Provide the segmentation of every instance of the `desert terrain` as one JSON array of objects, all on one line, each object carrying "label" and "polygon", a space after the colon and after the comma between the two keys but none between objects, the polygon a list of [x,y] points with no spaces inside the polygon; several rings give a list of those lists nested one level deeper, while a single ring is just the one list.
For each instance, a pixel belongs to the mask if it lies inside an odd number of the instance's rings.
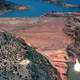
[{"label": "desert terrain", "polygon": [[[36,17],[34,18],[0,18],[0,30],[8,31],[9,32],[16,36],[16,37],[20,37],[25,40],[25,42],[31,46],[32,46],[39,52],[43,55],[46,56],[53,66],[55,66],[58,70],[59,71],[62,78],[62,80],[67,80],[67,78],[66,74],[68,65],[65,63],[63,62],[69,59],[66,52],[66,48],[67,46],[70,42],[70,38],[64,33],[63,29],[65,25],[66,18],[62,17],[64,18],[60,17],[52,17],[54,18],[46,17]],[[61,62],[55,62],[57,61],[63,61]]]}]

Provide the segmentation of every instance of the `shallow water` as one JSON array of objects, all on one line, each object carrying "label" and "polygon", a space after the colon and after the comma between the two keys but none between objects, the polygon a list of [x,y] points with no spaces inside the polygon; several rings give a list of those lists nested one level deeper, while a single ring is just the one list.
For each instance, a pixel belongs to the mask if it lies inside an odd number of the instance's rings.
[{"label": "shallow water", "polygon": [[[9,0],[7,1],[11,1],[21,5],[27,5],[31,7],[31,10],[19,11],[13,11],[5,14],[0,17],[35,17],[40,16],[46,13],[47,12],[52,12],[50,11],[59,12],[73,12],[78,11],[79,13],[80,9],[78,8],[64,8],[60,6],[56,5],[43,2],[39,0]],[[78,2],[75,0],[61,0],[67,3],[72,3],[75,4],[73,3],[78,4],[80,3],[80,1],[78,0]]]}]

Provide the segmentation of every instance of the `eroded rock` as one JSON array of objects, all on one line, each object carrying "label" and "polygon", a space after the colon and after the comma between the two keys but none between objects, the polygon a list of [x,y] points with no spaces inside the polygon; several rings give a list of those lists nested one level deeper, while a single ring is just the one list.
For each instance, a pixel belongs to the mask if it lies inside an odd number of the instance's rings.
[{"label": "eroded rock", "polygon": [[0,32],[0,80],[60,80],[58,79],[62,80],[60,78],[59,72],[56,70],[57,69],[53,67],[46,58],[39,53],[33,48],[32,47],[27,45],[24,40],[15,37],[9,33],[5,32]]}]

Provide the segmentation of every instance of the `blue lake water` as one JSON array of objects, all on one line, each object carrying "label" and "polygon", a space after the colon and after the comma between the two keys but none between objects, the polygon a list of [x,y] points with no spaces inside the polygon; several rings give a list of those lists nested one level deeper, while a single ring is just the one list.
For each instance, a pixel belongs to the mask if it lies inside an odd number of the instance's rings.
[{"label": "blue lake water", "polygon": [[[47,12],[52,12],[50,11],[59,12],[80,12],[80,8],[66,8],[56,5],[43,2],[39,0],[9,0],[7,1],[11,1],[18,4],[23,5],[27,5],[31,7],[31,10],[19,11],[15,11],[9,12],[1,16],[2,17],[33,17],[40,16],[46,13]],[[61,0],[65,2],[63,3],[69,3],[76,4],[80,4],[80,0]]]}]

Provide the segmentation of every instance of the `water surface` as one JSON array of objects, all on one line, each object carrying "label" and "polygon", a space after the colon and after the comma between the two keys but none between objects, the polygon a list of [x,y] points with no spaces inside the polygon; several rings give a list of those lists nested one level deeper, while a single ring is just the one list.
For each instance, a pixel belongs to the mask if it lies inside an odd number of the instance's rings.
[{"label": "water surface", "polygon": [[[56,5],[47,3],[40,0],[9,0],[7,1],[12,1],[13,2],[21,5],[25,5],[26,7],[26,5],[31,7],[31,10],[19,11],[15,11],[9,12],[1,16],[2,17],[35,17],[40,16],[48,12],[54,11],[55,12],[79,12],[80,10],[80,8],[65,8],[61,6]],[[69,3],[76,4],[80,4],[80,1],[78,0],[79,1],[73,0],[61,0],[65,2],[63,3]]]}]

